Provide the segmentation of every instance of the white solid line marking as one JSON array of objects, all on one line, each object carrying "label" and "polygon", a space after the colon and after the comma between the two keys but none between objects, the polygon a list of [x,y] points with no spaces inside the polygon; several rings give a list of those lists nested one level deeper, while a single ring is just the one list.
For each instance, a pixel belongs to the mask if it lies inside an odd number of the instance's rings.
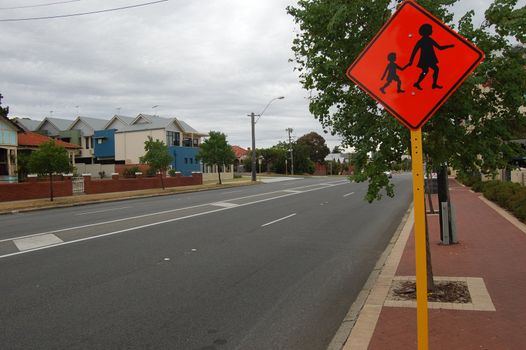
[{"label": "white solid line marking", "polygon": [[273,221],[269,222],[265,224],[261,225],[261,227],[264,227],[278,222],[283,220],[287,219],[296,215],[296,213],[292,213],[294,214],[289,215]]},{"label": "white solid line marking", "polygon": [[105,212],[110,211],[112,211],[126,209],[131,208],[129,207],[120,207],[116,208],[112,208],[101,210],[86,212],[78,213],[74,215],[78,216],[92,214]]},{"label": "white solid line marking", "polygon": [[347,197],[355,193],[353,192],[349,193],[346,194],[342,196],[344,197]]}]

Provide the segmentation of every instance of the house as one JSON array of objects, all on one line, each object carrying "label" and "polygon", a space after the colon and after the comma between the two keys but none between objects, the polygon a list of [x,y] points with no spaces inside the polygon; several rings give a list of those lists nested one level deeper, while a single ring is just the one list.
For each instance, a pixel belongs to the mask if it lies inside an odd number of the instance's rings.
[{"label": "house", "polygon": [[149,135],[153,139],[163,141],[169,148],[169,152],[175,157],[171,167],[185,175],[191,175],[191,171],[201,171],[201,166],[196,157],[201,138],[207,135],[197,131],[186,123],[176,118],[163,118],[153,115],[139,114],[129,125],[115,131],[115,159],[116,163],[130,164],[139,164],[139,158],[144,155],[144,144]]},{"label": "house", "polygon": [[77,156],[76,162],[90,164],[94,163],[94,135],[96,130],[103,130],[108,120],[78,116],[61,135],[60,139],[67,142],[73,141],[72,139],[67,140],[67,133],[78,136],[81,142],[71,142],[81,145],[80,152]]},{"label": "house", "polygon": [[93,138],[94,140],[94,155],[96,163],[109,164],[115,164],[115,132],[129,126],[135,118],[119,115],[114,115],[104,126],[103,130],[95,130]]},{"label": "house", "polygon": [[[33,151],[37,150],[40,145],[53,139],[47,136],[35,132],[26,131],[18,133],[18,144],[17,155],[20,174],[18,174],[19,179],[24,178],[28,173],[28,169],[24,167],[28,164],[23,164],[28,161],[29,156]],[[54,140],[56,145],[64,147],[68,153],[70,162],[74,167],[75,163],[75,156],[80,148],[79,145],[69,143],[59,140]]]},{"label": "house", "polygon": [[234,171],[237,172],[242,172],[244,171],[243,166],[243,162],[245,158],[249,155],[249,151],[248,150],[236,145],[231,146],[236,158],[234,161]]},{"label": "house", "polygon": [[5,116],[0,115],[0,181],[7,179],[8,181],[16,175],[17,165],[16,166],[18,139],[18,133],[23,131],[22,128]]}]

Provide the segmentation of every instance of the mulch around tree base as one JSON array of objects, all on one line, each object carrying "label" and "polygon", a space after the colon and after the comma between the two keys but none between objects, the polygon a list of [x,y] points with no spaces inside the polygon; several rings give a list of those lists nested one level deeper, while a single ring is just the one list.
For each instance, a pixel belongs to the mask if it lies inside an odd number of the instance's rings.
[{"label": "mulch around tree base", "polygon": [[[435,290],[432,292],[428,292],[428,301],[431,302],[458,303],[470,303],[472,302],[467,283],[460,281],[435,281]],[[416,300],[416,282],[412,281],[393,281],[393,285],[391,291],[391,300],[409,301]]]}]

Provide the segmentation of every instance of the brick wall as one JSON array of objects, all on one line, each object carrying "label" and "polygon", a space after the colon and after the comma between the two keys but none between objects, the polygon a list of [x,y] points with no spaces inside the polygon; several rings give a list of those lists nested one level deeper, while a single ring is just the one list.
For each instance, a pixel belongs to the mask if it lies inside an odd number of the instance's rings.
[{"label": "brick wall", "polygon": [[[86,194],[104,193],[148,189],[157,188],[161,188],[161,181],[159,176],[153,177],[146,177],[142,176],[135,178],[124,178],[114,175],[110,180],[95,180],[88,176],[84,177],[85,181],[84,188]],[[192,176],[182,176],[179,174],[173,177],[164,177],[164,183],[165,187],[173,187],[195,185],[202,185],[202,173],[193,173]]]},{"label": "brick wall", "polygon": [[[0,202],[20,200],[44,198],[50,198],[50,186],[49,181],[37,181],[36,178],[30,178],[28,182],[0,184]],[[53,187],[54,197],[72,196],[72,187],[71,178],[65,176],[63,180],[53,181]]]}]

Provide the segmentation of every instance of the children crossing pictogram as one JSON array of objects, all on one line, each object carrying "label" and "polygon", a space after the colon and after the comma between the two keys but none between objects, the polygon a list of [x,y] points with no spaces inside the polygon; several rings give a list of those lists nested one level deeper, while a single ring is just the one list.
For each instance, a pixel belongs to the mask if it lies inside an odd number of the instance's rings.
[{"label": "children crossing pictogram", "polygon": [[422,127],[425,123],[453,93],[482,60],[483,55],[481,51],[413,1],[405,1],[347,70],[347,76],[382,105],[405,125],[414,130]]}]

